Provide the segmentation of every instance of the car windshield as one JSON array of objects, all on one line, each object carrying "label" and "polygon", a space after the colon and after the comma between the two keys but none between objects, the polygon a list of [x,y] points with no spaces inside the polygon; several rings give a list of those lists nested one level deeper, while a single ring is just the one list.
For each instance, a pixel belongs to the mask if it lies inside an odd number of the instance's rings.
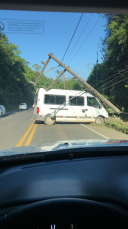
[{"label": "car windshield", "polygon": [[4,150],[9,153],[8,149],[16,147],[17,151],[23,147],[23,152],[28,152],[34,150],[27,147],[41,147],[42,151],[44,146],[48,146],[49,151],[60,146],[66,147],[68,146],[73,147],[88,144],[96,144],[104,145],[106,141],[118,144],[126,144],[128,137],[128,78],[127,74],[128,64],[128,15],[118,14],[92,13],[55,12],[8,10],[0,10],[0,104],[0,123],[0,151]]}]

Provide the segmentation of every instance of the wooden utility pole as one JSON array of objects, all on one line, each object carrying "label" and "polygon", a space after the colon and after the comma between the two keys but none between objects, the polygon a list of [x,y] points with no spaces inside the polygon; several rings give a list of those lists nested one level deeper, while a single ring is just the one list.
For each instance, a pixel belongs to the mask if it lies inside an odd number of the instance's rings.
[{"label": "wooden utility pole", "polygon": [[110,102],[105,98],[96,90],[85,81],[81,78],[67,66],[64,64],[59,60],[51,53],[47,55],[54,60],[61,66],[71,74],[77,79],[84,85],[89,89],[89,91],[93,93],[95,95],[93,96],[97,96],[103,103],[105,103],[113,109],[116,113],[120,114],[122,112]]}]

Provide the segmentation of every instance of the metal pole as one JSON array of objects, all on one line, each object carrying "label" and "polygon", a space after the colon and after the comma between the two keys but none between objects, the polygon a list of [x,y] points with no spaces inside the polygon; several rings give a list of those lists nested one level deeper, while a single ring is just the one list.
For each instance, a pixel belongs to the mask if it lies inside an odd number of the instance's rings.
[{"label": "metal pole", "polygon": [[48,88],[45,88],[47,92],[52,86],[53,86],[60,77],[64,74],[66,70],[64,70],[52,83]]},{"label": "metal pole", "polygon": [[116,107],[110,102],[105,98],[97,91],[85,81],[81,78],[68,67],[59,60],[52,54],[51,53],[47,55],[52,58],[54,60],[65,69],[76,78],[91,91],[95,96],[99,97],[101,101],[105,103],[109,106],[116,112],[119,114],[120,113],[121,113],[119,109]]},{"label": "metal pole", "polygon": [[35,86],[43,73],[51,58],[52,57],[49,57],[44,66],[42,70],[38,76],[34,84],[34,86]]}]

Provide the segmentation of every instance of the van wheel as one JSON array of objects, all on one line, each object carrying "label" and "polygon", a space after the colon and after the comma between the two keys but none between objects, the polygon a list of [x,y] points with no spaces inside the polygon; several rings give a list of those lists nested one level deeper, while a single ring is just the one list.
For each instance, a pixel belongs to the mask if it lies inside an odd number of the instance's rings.
[{"label": "van wheel", "polygon": [[97,117],[95,121],[96,124],[102,124],[103,122],[103,118],[101,117]]},{"label": "van wheel", "polygon": [[44,119],[44,122],[45,124],[51,126],[49,125],[54,125],[55,121],[55,119],[52,119],[50,114],[48,115],[46,115]]}]

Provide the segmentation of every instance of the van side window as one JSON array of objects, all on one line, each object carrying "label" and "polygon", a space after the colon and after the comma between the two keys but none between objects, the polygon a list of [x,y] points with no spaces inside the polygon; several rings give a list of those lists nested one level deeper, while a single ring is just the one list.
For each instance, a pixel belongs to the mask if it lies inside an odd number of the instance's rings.
[{"label": "van side window", "polygon": [[71,99],[69,104],[71,106],[84,106],[84,97],[76,97],[72,99],[71,98],[74,96],[69,96],[69,100],[70,98]]},{"label": "van side window", "polygon": [[62,95],[45,95],[45,98],[44,103],[47,104],[55,104],[59,105],[63,104],[66,100],[66,97]]},{"label": "van side window", "polygon": [[52,95],[45,95],[45,104],[54,104],[54,96]]},{"label": "van side window", "polygon": [[62,104],[66,101],[66,97],[64,96],[58,96],[57,94],[56,99],[56,104]]},{"label": "van side window", "polygon": [[93,97],[87,97],[87,106],[91,106],[97,108],[101,107],[100,106],[97,100]]}]

